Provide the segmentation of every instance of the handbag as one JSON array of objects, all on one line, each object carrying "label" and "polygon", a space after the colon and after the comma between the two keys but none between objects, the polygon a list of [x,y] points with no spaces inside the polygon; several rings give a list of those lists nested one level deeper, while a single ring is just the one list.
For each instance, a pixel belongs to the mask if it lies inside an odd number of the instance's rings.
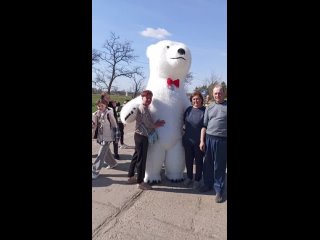
[{"label": "handbag", "polygon": [[155,130],[153,131],[152,132],[148,134],[148,140],[150,144],[154,144],[158,139],[158,136],[156,131]]},{"label": "handbag", "polygon": [[97,126],[95,130],[94,136],[93,139],[97,139],[98,133],[98,131],[99,127]]},{"label": "handbag", "polygon": [[[93,116],[92,119],[92,123],[92,127],[96,129],[94,129],[93,139],[97,139],[99,127],[101,126],[99,126],[100,124],[97,118],[97,116]],[[96,126],[93,125],[94,124],[96,124]]]},{"label": "handbag", "polygon": [[[158,135],[156,131],[154,130],[149,133],[148,134],[148,141],[150,144],[154,144],[158,139]],[[148,132],[144,125],[142,123],[141,125],[144,129],[147,133]]]}]

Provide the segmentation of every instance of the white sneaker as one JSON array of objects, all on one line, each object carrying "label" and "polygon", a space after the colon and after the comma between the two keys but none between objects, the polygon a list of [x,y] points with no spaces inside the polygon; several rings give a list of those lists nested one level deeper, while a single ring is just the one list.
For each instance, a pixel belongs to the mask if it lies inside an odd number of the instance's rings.
[{"label": "white sneaker", "polygon": [[192,180],[191,179],[187,177],[184,181],[183,183],[186,187],[187,186],[192,183]]},{"label": "white sneaker", "polygon": [[109,169],[112,169],[116,167],[118,164],[117,162],[116,164],[115,164],[112,166],[109,165],[105,168]]},{"label": "white sneaker", "polygon": [[124,144],[123,144],[119,146],[119,148],[124,149],[128,148],[128,145]]},{"label": "white sneaker", "polygon": [[92,172],[92,179],[94,180],[98,178],[99,177],[99,173],[96,173]]}]

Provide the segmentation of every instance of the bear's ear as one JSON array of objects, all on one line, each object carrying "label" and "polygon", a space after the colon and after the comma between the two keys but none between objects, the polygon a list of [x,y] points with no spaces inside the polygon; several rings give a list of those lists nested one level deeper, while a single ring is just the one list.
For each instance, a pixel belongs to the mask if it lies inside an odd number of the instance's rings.
[{"label": "bear's ear", "polygon": [[153,45],[148,46],[146,53],[147,56],[150,60],[150,56],[152,56],[152,54],[155,44],[151,44]]}]

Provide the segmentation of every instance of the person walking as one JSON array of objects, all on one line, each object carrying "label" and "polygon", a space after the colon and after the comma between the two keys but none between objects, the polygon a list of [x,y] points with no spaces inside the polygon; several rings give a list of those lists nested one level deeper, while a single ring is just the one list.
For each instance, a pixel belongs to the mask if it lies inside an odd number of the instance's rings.
[{"label": "person walking", "polygon": [[[114,117],[116,120],[117,123],[117,117],[115,107],[116,107],[112,100],[111,99],[110,95],[106,92],[105,92],[101,94],[101,98],[105,99],[108,103],[108,105],[107,106],[112,109]],[[119,154],[118,153],[118,142],[114,141],[113,142],[113,148],[114,158],[119,160],[120,158]]]},{"label": "person walking", "polygon": [[105,166],[110,166],[107,168],[115,168],[118,164],[114,158],[110,150],[110,143],[116,140],[117,136],[116,131],[117,133],[117,126],[115,118],[114,118],[112,110],[107,108],[107,101],[100,97],[96,104],[98,110],[92,114],[92,132],[93,138],[97,129],[97,141],[100,146],[99,152],[97,157],[92,165],[92,179],[97,179],[99,175],[101,168]]}]

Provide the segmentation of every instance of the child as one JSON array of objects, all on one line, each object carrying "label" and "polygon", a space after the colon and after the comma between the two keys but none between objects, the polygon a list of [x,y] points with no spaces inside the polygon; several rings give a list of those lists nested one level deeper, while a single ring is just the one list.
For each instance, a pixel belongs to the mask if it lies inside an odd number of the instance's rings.
[{"label": "child", "polygon": [[118,164],[114,158],[111,152],[109,147],[110,143],[116,140],[118,133],[118,129],[116,121],[114,117],[112,109],[107,108],[108,102],[101,98],[96,103],[97,111],[93,113],[92,118],[92,124],[93,132],[92,130],[93,136],[97,127],[98,128],[97,141],[101,146],[99,150],[98,155],[92,166],[92,179],[97,179],[99,175],[100,170],[105,164],[109,165],[109,168],[115,168]]}]

